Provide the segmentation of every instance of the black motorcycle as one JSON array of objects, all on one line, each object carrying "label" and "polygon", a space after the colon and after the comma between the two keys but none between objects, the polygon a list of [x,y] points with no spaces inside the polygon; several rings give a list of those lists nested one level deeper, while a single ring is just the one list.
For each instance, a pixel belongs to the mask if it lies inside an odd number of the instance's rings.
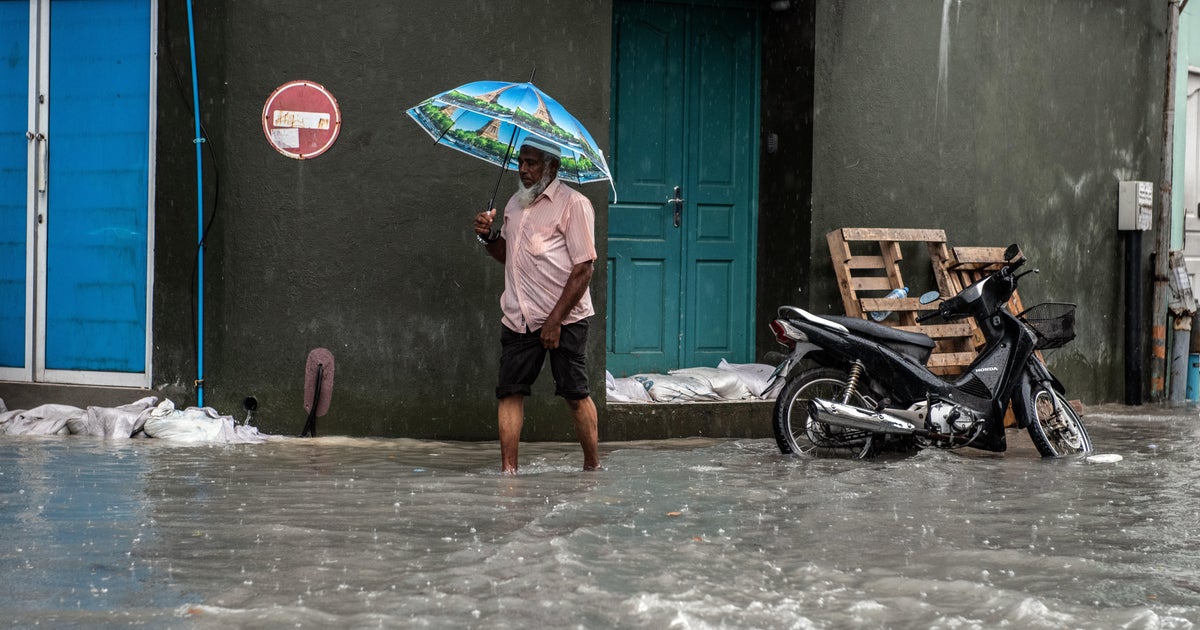
[{"label": "black motorcycle", "polygon": [[972,316],[984,335],[985,345],[965,372],[948,380],[931,373],[926,366],[935,344],[931,337],[852,317],[815,315],[793,306],[781,306],[771,327],[778,341],[790,351],[771,378],[784,381],[773,412],[773,431],[781,452],[828,456],[871,457],[886,449],[909,450],[927,447],[950,448],[971,447],[1000,453],[1006,450],[1004,420],[1010,401],[1018,428],[1026,428],[1037,450],[1046,458],[1091,452],[1092,444],[1078,414],[1065,397],[1063,385],[1052,375],[1036,351],[1059,347],[1074,338],[1074,304],[1043,304],[1013,316],[1006,306],[1021,277],[1038,270],[1017,271],[1026,261],[1015,244],[1005,251],[1004,266],[944,301],[935,293],[921,297],[931,310],[917,318],[917,322]]}]

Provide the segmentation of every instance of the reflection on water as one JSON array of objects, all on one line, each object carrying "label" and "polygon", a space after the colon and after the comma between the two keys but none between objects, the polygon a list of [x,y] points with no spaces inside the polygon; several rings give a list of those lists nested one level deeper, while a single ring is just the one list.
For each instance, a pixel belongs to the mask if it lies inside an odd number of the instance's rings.
[{"label": "reflection on water", "polygon": [[153,441],[107,442],[85,438],[5,438],[0,445],[0,613],[15,626],[94,627],[502,627],[1009,627],[1190,628],[1200,622],[1200,528],[1196,517],[1200,424],[1194,409],[1104,407],[1085,416],[1099,452],[1123,454],[1119,464],[1090,464],[1081,459],[1041,460],[1023,434],[1011,434],[1012,450],[1004,456],[935,452],[863,463],[781,457],[770,440],[689,440],[602,444],[605,471],[581,474],[576,444],[524,444],[521,477],[499,476],[497,445],[327,438],[224,447],[180,447]]}]

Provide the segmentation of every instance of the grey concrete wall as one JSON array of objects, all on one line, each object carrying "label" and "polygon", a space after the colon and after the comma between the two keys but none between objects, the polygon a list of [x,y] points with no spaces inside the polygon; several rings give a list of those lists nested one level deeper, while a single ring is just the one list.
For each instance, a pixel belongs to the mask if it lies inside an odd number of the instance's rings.
[{"label": "grey concrete wall", "polygon": [[[611,12],[610,3],[490,2],[455,8],[441,2],[363,3],[349,0],[292,4],[241,0],[203,4],[198,20],[202,113],[216,158],[219,186],[206,266],[206,404],[240,413],[243,398],[257,397],[261,427],[272,432],[299,432],[305,418],[302,390],[306,356],[311,349],[324,346],[335,354],[335,382],[330,413],[319,424],[328,433],[493,440],[502,267],[485,256],[470,228],[471,217],[487,205],[498,169],[435,144],[403,111],[433,94],[479,79],[526,81],[536,66],[535,83],[571,110],[607,150],[609,109]],[[195,239],[195,190],[189,107],[181,95],[160,89],[160,151],[156,266],[155,385],[190,400],[194,374],[187,290]],[[297,162],[277,153],[264,138],[260,119],[265,101],[277,86],[300,78],[323,84],[338,100],[343,118],[340,138],[326,155]],[[563,403],[553,396],[548,373],[527,406],[526,439],[573,439],[573,431]],[[170,49],[186,65],[185,16],[181,7],[164,7]],[[592,326],[593,389],[603,396],[603,324]],[[606,188],[596,183],[582,188],[597,208],[597,234],[605,234]],[[604,276],[601,264],[591,283],[597,312],[604,313]],[[505,176],[500,200],[512,193],[516,175]]]},{"label": "grey concrete wall", "polygon": [[1123,317],[1121,242],[1116,226],[1117,183],[1121,180],[1157,180],[1165,55],[1165,4],[1134,0],[1006,2],[983,0],[925,0],[908,2],[829,0],[817,3],[815,51],[812,262],[810,307],[825,312],[841,311],[824,237],[828,230],[844,226],[945,227],[951,245],[1003,245],[1018,241],[1042,273],[1021,285],[1026,305],[1053,300],[1078,302],[1078,340],[1050,357],[1051,363],[1075,395],[1089,403],[1122,399]]}]

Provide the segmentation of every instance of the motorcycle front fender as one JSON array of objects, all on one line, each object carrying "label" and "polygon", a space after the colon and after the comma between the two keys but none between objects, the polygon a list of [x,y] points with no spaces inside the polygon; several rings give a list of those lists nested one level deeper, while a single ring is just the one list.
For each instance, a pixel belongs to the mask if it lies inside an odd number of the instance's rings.
[{"label": "motorcycle front fender", "polygon": [[1051,373],[1044,363],[1035,356],[1030,356],[1025,368],[1021,371],[1011,399],[1018,428],[1026,429],[1030,422],[1023,410],[1018,410],[1017,406],[1021,405],[1032,397],[1035,383],[1046,382],[1059,394],[1065,395],[1065,388],[1059,379]]}]

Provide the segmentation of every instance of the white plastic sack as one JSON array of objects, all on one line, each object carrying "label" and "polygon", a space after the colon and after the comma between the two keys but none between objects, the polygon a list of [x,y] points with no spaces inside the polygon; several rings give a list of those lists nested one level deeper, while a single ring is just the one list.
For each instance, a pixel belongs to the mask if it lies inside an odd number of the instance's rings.
[{"label": "white plastic sack", "polygon": [[707,382],[709,387],[720,400],[740,400],[751,398],[752,394],[738,373],[727,370],[723,370],[716,368],[697,367],[669,371],[670,376],[684,376],[698,379]]},{"label": "white plastic sack", "polygon": [[640,374],[631,377],[642,384],[654,402],[688,402],[708,400],[719,400],[720,396],[713,390],[710,383],[705,379],[684,375],[679,376],[658,374]]},{"label": "white plastic sack", "polygon": [[78,419],[83,417],[85,413],[83,409],[66,405],[56,404],[45,404],[29,410],[17,410],[0,413],[0,434],[15,435],[68,435],[70,432],[67,425],[69,421]]},{"label": "white plastic sack", "polygon": [[155,408],[158,398],[150,396],[128,404],[112,408],[89,406],[83,416],[68,420],[67,426],[71,434],[117,439],[129,438],[142,427]]},{"label": "white plastic sack", "polygon": [[168,439],[188,443],[261,443],[274,439],[286,439],[281,436],[263,435],[255,427],[237,425],[231,416],[223,416],[211,408],[189,408],[183,411],[176,410],[172,401],[164,400],[156,405],[157,397],[147,397],[129,404],[113,408],[90,407],[86,410],[62,404],[47,404],[28,410],[8,410],[0,399],[0,435],[69,435],[74,434],[110,438],[128,438],[143,428],[145,436]]},{"label": "white plastic sack", "polygon": [[190,407],[182,411],[175,409],[172,401],[164,400],[150,414],[144,425],[144,432],[151,437],[187,443],[261,443],[268,440],[255,427],[235,425],[232,416],[222,416],[215,410],[209,407],[200,408]]},{"label": "white plastic sack", "polygon": [[734,372],[739,376],[751,394],[759,398],[774,399],[777,395],[778,387],[773,388],[773,392],[768,390],[773,385],[769,380],[776,367],[766,364],[732,364],[723,359],[718,363],[718,369]]},{"label": "white plastic sack", "polygon": [[632,377],[614,378],[611,373],[606,371],[606,399],[611,402],[640,403],[653,402],[642,383]]}]

